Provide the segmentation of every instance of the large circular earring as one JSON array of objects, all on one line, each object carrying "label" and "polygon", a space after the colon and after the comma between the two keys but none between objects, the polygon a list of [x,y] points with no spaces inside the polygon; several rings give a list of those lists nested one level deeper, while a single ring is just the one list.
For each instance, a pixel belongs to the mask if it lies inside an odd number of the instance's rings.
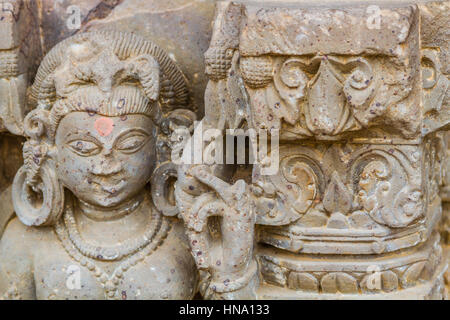
[{"label": "large circular earring", "polygon": [[153,202],[156,207],[163,215],[168,216],[176,216],[179,212],[179,211],[176,205],[170,203],[169,199],[173,196],[173,183],[171,183],[177,176],[177,172],[175,164],[171,162],[165,162],[160,165],[155,169],[151,179],[151,191]]},{"label": "large circular earring", "polygon": [[37,178],[37,182],[35,186],[30,186],[27,182],[27,169],[24,165],[19,169],[15,176],[12,187],[12,196],[13,204],[16,214],[22,223],[28,226],[47,226],[52,225],[57,222],[63,212],[64,200],[64,192],[62,184],[58,180],[55,170],[49,161],[45,161],[39,169]]}]

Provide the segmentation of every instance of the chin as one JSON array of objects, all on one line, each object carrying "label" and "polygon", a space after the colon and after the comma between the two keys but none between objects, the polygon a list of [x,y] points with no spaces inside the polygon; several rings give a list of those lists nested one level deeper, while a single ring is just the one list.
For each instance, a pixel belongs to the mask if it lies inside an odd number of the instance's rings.
[{"label": "chin", "polygon": [[112,208],[117,206],[127,200],[122,197],[117,197],[119,196],[114,197],[108,196],[103,196],[105,197],[100,197],[95,199],[91,199],[93,200],[88,202],[98,206],[106,208]]},{"label": "chin", "polygon": [[[77,194],[74,195],[82,201],[95,206],[106,208],[112,208],[117,206],[124,202],[127,198],[127,194],[120,194],[112,195],[108,193],[99,193],[94,190],[89,192],[83,193],[84,197]],[[90,195],[92,197],[86,197],[86,195]]]}]

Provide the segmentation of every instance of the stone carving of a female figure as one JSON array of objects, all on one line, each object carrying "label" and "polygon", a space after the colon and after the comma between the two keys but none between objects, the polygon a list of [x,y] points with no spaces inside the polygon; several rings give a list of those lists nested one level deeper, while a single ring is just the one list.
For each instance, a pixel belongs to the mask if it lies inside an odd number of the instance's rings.
[{"label": "stone carving of a female figure", "polygon": [[[189,109],[188,96],[184,77],[173,61],[157,46],[135,35],[101,31],[76,35],[58,44],[46,55],[37,73],[30,95],[36,106],[26,117],[24,127],[28,139],[23,148],[24,165],[17,173],[13,187],[13,200],[17,217],[10,221],[0,243],[0,297],[10,299],[191,299],[199,289],[203,292],[214,292],[205,297],[224,297],[231,292],[244,292],[242,297],[250,297],[245,292],[251,279],[255,279],[253,270],[248,277],[246,268],[235,277],[239,283],[234,283],[233,270],[225,270],[217,260],[214,277],[199,274],[182,221],[176,218],[177,208],[170,203],[169,179],[175,172],[170,161],[170,130],[177,125],[190,126],[195,118]],[[232,290],[219,290],[215,285],[211,290],[211,279],[218,279]]]}]

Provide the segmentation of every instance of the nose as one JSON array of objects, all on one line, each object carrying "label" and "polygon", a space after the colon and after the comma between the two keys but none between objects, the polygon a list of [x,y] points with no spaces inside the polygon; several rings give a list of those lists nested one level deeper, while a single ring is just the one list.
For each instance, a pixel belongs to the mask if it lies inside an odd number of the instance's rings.
[{"label": "nose", "polygon": [[101,159],[93,165],[91,171],[94,175],[103,176],[108,176],[113,175],[118,173],[122,170],[122,166],[121,162],[116,159],[113,155],[111,151],[112,150],[105,150],[102,155]]},{"label": "nose", "polygon": [[104,165],[100,164],[96,165],[92,168],[92,173],[96,175],[103,176],[108,176],[113,175],[119,173],[122,169],[122,167],[120,163],[118,162],[114,162],[113,164],[109,165]]}]

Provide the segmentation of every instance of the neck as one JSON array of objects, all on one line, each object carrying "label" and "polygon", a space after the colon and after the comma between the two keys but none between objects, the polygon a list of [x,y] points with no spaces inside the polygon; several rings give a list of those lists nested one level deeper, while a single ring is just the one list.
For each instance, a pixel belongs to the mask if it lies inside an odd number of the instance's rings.
[{"label": "neck", "polygon": [[81,213],[90,219],[97,221],[107,221],[116,220],[126,216],[135,211],[139,207],[142,202],[143,198],[143,194],[138,194],[138,195],[114,207],[103,207],[95,205],[90,204],[81,200],[78,200],[78,205],[81,210]]}]

